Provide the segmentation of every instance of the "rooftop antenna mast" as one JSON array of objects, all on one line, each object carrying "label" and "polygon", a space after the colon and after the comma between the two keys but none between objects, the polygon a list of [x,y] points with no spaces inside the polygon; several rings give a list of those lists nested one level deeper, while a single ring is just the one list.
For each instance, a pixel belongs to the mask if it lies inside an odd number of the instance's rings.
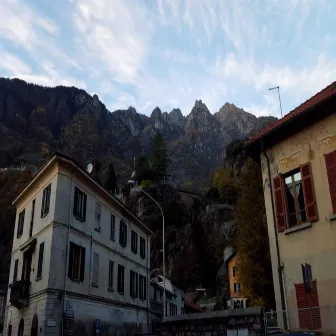
[{"label": "rooftop antenna mast", "polygon": [[282,106],[281,102],[280,91],[279,86],[274,87],[268,89],[271,90],[269,91],[277,89],[278,91],[279,102],[281,114],[281,117],[283,117]]}]

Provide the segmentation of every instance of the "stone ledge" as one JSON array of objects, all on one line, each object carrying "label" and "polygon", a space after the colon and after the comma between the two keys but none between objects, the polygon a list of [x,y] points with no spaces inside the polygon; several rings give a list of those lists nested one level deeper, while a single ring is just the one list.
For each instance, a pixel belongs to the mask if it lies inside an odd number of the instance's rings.
[{"label": "stone ledge", "polygon": [[285,230],[284,233],[285,235],[298,231],[308,228],[312,226],[312,223],[310,222],[306,222],[308,223],[301,224]]},{"label": "stone ledge", "polygon": [[336,219],[336,214],[334,214],[330,216],[329,219],[331,221]]}]

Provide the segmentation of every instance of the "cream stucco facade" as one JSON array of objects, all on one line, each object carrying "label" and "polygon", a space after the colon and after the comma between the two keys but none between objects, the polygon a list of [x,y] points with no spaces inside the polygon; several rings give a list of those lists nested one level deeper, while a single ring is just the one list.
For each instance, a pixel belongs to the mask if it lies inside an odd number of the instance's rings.
[{"label": "cream stucco facade", "polygon": [[[63,313],[67,313],[73,322],[73,335],[87,335],[98,331],[98,335],[121,333],[126,334],[149,331],[150,323],[149,288],[150,246],[150,231],[134,216],[125,209],[122,204],[109,194],[88,174],[84,171],[72,160],[63,156],[55,156],[41,170],[16,200],[17,213],[11,261],[10,284],[15,283],[14,275],[19,282],[23,278],[24,258],[28,251],[31,258],[31,265],[28,272],[29,284],[29,296],[21,308],[16,306],[10,288],[6,306],[4,335],[54,335],[67,334],[62,326]],[[69,244],[74,244],[81,249],[81,278],[70,277],[69,270],[71,248]],[[86,194],[86,213],[85,220],[79,220],[74,214],[75,188]],[[130,294],[130,271],[137,273],[137,279],[144,279],[140,298],[140,281],[136,280],[136,293]],[[41,213],[44,190],[50,185],[49,209],[46,215]],[[119,239],[121,221],[125,223],[127,228],[126,244],[121,245]],[[122,293],[118,286],[118,265],[122,266],[124,288]],[[20,213],[25,209],[22,234],[17,238]],[[136,233],[137,248],[132,250],[132,231]],[[140,236],[145,242],[145,253],[140,255]],[[100,203],[99,218],[100,229],[97,229],[97,216],[96,203]],[[40,243],[44,243],[42,264],[39,257]],[[115,216],[114,236],[111,232],[111,215]],[[38,330],[32,328],[34,315],[38,322]],[[23,321],[24,329],[19,331],[19,322]],[[33,200],[35,200],[35,211],[32,219]],[[76,268],[77,261],[71,261],[72,267]],[[99,259],[93,259],[94,254]]]}]

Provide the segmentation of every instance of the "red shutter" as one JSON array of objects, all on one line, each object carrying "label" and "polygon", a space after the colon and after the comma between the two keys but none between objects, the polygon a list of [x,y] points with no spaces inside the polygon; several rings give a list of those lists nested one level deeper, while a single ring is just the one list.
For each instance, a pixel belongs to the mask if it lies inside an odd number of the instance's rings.
[{"label": "red shutter", "polygon": [[332,205],[334,215],[335,213],[336,215],[336,151],[331,152],[325,155],[326,166],[328,178]]},{"label": "red shutter", "polygon": [[317,288],[316,279],[313,283],[313,287],[312,291],[309,295],[306,291],[303,283],[299,284],[295,284],[296,296],[298,312],[299,322],[300,329],[321,329],[321,320]]},{"label": "red shutter", "polygon": [[306,209],[307,219],[308,222],[315,221],[319,220],[318,219],[318,213],[317,209],[315,193],[314,186],[312,171],[310,162],[300,166],[301,175],[304,195]]},{"label": "red shutter", "polygon": [[284,194],[283,179],[281,175],[274,177],[274,189],[275,203],[277,222],[278,232],[283,232],[286,228],[286,210],[284,199]]}]

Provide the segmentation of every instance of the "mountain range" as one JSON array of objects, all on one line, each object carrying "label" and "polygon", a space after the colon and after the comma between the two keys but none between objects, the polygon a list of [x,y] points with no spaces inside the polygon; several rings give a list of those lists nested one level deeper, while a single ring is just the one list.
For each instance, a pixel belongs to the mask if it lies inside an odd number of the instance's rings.
[{"label": "mountain range", "polygon": [[76,159],[79,163],[84,164],[92,157],[98,158],[104,168],[112,160],[119,179],[127,179],[132,169],[133,158],[150,153],[153,137],[160,131],[167,143],[169,162],[169,173],[174,174],[180,183],[186,183],[206,180],[216,167],[221,166],[226,147],[230,143],[247,137],[275,121],[274,117],[257,117],[229,103],[225,103],[218,112],[212,114],[202,100],[197,100],[189,114],[184,116],[180,109],[176,108],[169,112],[162,112],[158,106],[152,112],[150,116],[139,114],[133,106],[123,110],[109,111],[96,95],[92,96],[78,88],[61,86],[50,88],[27,83],[19,79],[0,78],[0,168],[25,163],[39,166],[49,156],[57,150]]}]

